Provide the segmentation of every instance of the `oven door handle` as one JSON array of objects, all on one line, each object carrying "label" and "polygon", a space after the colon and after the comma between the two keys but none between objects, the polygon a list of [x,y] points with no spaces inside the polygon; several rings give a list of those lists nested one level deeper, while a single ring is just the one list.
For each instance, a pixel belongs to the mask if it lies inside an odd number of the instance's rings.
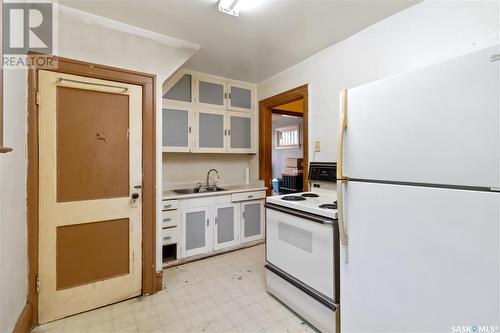
[{"label": "oven door handle", "polygon": [[267,209],[271,209],[277,211],[295,216],[301,218],[309,220],[318,223],[326,225],[332,225],[334,221],[326,218],[322,218],[312,214],[303,213],[299,211],[291,209],[288,209],[284,207],[273,204],[267,203],[266,202],[265,206]]}]

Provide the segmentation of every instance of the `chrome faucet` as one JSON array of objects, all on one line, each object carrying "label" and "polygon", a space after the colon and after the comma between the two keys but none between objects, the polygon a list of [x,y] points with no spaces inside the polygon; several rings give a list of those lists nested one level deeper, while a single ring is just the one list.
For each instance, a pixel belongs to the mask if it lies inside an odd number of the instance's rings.
[{"label": "chrome faucet", "polygon": [[[220,178],[219,173],[216,169],[210,169],[207,173],[206,183],[206,187],[209,187],[210,186],[209,182],[210,178],[209,177],[211,172],[214,171],[216,172],[217,178],[218,179]],[[214,185],[215,187],[215,184]]]}]

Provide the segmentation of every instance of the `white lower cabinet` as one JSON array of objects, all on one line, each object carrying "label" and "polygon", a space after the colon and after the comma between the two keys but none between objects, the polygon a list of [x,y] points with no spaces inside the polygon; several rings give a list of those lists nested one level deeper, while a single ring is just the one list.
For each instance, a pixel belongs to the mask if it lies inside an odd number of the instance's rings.
[{"label": "white lower cabinet", "polygon": [[183,210],[181,214],[182,232],[182,257],[186,257],[206,253],[210,251],[212,246],[210,239],[211,239],[210,234],[211,225],[210,210],[208,207],[203,207],[199,208],[192,208]]},{"label": "white lower cabinet", "polygon": [[264,224],[265,220],[264,200],[255,200],[251,201],[247,201],[241,202],[241,241],[246,242],[255,241],[264,238],[264,234],[265,228]]},{"label": "white lower cabinet", "polygon": [[232,195],[207,197],[203,198],[179,200],[181,238],[180,243],[180,258],[205,254],[226,248],[234,248],[243,243],[264,239],[264,225],[265,221],[264,206],[264,200],[241,201],[261,196],[261,192],[245,192],[246,195]]},{"label": "white lower cabinet", "polygon": [[214,207],[214,222],[215,220],[214,229],[214,250],[218,250],[224,248],[238,245],[240,242],[240,234],[239,211],[240,207],[239,204],[225,204]]},{"label": "white lower cabinet", "polygon": [[177,227],[174,227],[170,228],[162,229],[162,245],[164,245],[177,244],[179,240],[178,239],[178,229]]}]

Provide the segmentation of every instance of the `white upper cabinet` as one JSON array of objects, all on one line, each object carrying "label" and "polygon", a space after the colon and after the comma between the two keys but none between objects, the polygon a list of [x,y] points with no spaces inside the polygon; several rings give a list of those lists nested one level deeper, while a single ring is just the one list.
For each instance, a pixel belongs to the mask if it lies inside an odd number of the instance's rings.
[{"label": "white upper cabinet", "polygon": [[254,89],[252,85],[229,81],[228,84],[228,109],[237,111],[252,112],[254,109]]},{"label": "white upper cabinet", "polygon": [[178,152],[189,152],[192,146],[192,139],[193,113],[190,108],[168,103],[164,99],[162,107],[162,141],[163,151]]},{"label": "white upper cabinet", "polygon": [[175,74],[163,85],[162,142],[164,152],[227,153],[256,153],[256,133],[255,128],[256,114],[255,85],[242,82],[231,81],[221,78],[185,70],[181,70]]},{"label": "white upper cabinet", "polygon": [[251,114],[247,114],[239,112],[233,112],[229,111],[227,115],[228,130],[227,135],[227,142],[228,152],[239,153],[251,153],[253,146],[253,124],[254,118]]},{"label": "white upper cabinet", "polygon": [[227,81],[222,80],[214,78],[208,76],[198,75],[195,81],[196,103],[197,105],[205,108],[209,108],[226,109],[227,105]]},{"label": "white upper cabinet", "polygon": [[219,152],[223,153],[226,152],[226,142],[225,137],[227,133],[225,111],[221,110],[208,110],[196,111],[195,116],[196,129],[195,136],[195,142],[193,151],[198,152],[215,153]]},{"label": "white upper cabinet", "polygon": [[163,97],[164,100],[168,100],[170,104],[175,105],[185,105],[193,103],[193,80],[193,76],[191,73],[184,71],[179,71],[164,84],[163,89],[164,92]]}]

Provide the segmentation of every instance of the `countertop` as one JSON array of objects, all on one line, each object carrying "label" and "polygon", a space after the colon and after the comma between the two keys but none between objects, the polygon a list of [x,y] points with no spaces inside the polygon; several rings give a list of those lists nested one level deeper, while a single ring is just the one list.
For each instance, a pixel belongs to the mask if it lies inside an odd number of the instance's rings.
[{"label": "countertop", "polygon": [[239,185],[219,186],[226,190],[224,191],[212,192],[208,192],[188,194],[178,194],[172,191],[173,190],[168,190],[163,192],[163,200],[182,199],[201,197],[214,196],[226,195],[236,193],[246,192],[253,191],[265,190],[268,188],[261,185],[252,184],[248,185]]}]

